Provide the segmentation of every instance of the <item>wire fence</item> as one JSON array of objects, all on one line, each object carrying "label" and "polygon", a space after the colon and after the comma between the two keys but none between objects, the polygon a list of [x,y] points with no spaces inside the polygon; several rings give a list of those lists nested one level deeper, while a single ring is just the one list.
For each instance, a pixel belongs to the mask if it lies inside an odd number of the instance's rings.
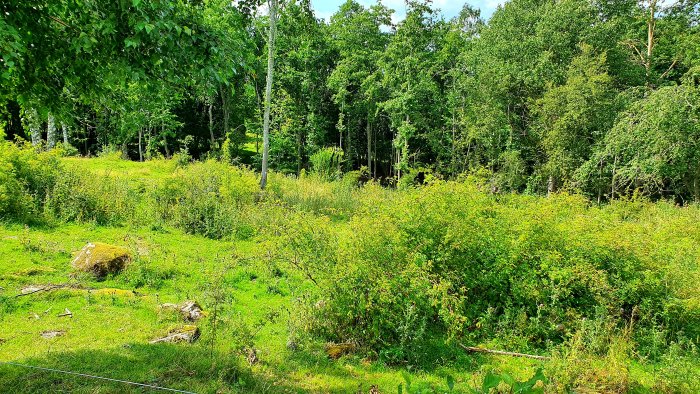
[{"label": "wire fence", "polygon": [[193,392],[189,391],[175,389],[153,385],[129,381],[127,380],[116,379],[94,375],[70,371],[61,370],[50,368],[27,365],[11,362],[6,362],[0,361],[0,365],[7,365],[24,368],[57,373],[87,378],[91,379],[100,380],[129,385],[155,390],[171,392],[189,394],[198,394]]}]

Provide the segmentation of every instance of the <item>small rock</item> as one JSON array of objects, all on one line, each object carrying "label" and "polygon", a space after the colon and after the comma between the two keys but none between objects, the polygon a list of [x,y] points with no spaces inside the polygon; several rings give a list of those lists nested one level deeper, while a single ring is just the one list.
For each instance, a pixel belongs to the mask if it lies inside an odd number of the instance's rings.
[{"label": "small rock", "polygon": [[51,339],[62,336],[66,333],[63,331],[45,331],[41,333],[41,336],[46,339]]},{"label": "small rock", "polygon": [[170,310],[177,311],[182,317],[186,321],[194,322],[202,318],[205,314],[202,310],[198,303],[194,301],[186,301],[178,305],[178,304],[167,303],[160,305],[161,309],[166,310]]},{"label": "small rock", "polygon": [[121,247],[96,242],[94,243],[89,243],[80,251],[72,262],[72,266],[79,271],[86,272],[90,272],[98,278],[102,278],[108,274],[119,273],[131,260],[131,256],[128,250]]},{"label": "small rock", "polygon": [[247,348],[246,350],[247,356],[246,358],[248,362],[251,366],[256,364],[260,361],[257,355],[257,350],[253,348]]},{"label": "small rock", "polygon": [[290,338],[287,342],[286,345],[287,349],[291,351],[295,351],[298,350],[298,344],[295,340]]},{"label": "small rock", "polygon": [[325,346],[326,352],[331,359],[337,359],[343,356],[351,353],[356,350],[356,345],[352,343],[344,343],[338,344],[330,343]]},{"label": "small rock", "polygon": [[66,307],[63,313],[58,315],[58,317],[68,317],[72,318],[73,317],[73,313],[68,309]]},{"label": "small rock", "polygon": [[30,286],[26,286],[21,289],[21,295],[26,295],[35,293],[48,290],[52,287],[49,286],[41,285],[28,285]]},{"label": "small rock", "polygon": [[198,327],[191,325],[186,325],[182,327],[177,329],[171,330],[167,336],[150,341],[151,344],[162,343],[162,342],[169,343],[175,343],[184,342],[191,343],[195,341],[199,338],[200,334]]}]

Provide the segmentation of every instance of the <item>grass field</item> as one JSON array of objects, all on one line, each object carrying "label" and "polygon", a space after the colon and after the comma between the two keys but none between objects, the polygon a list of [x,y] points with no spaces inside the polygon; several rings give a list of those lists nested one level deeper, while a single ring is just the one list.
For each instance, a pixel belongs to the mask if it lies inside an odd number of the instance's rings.
[{"label": "grass field", "polygon": [[[202,229],[209,237],[185,229],[178,220],[156,220],[144,212],[137,202],[106,223],[98,216],[72,220],[6,221],[0,228],[0,361],[60,369],[202,393],[251,392],[368,392],[375,384],[382,393],[407,392],[448,392],[454,379],[453,392],[468,392],[481,387],[487,375],[506,373],[524,382],[542,367],[551,382],[536,386],[549,392],[692,392],[698,388],[700,366],[693,343],[698,338],[668,340],[655,357],[640,354],[635,346],[642,341],[625,336],[625,327],[602,339],[606,346],[596,353],[575,346],[577,335],[573,328],[561,342],[534,346],[527,336],[507,335],[510,326],[481,320],[482,331],[491,327],[500,334],[463,335],[452,341],[427,332],[426,358],[394,360],[372,351],[356,351],[333,360],[324,349],[330,337],[299,331],[308,315],[297,313],[299,301],[318,290],[310,278],[320,274],[307,268],[334,258],[340,270],[344,258],[362,261],[362,253],[350,256],[359,229],[367,227],[391,237],[379,223],[364,224],[363,218],[379,214],[389,203],[408,209],[431,196],[418,191],[408,195],[370,185],[356,190],[344,184],[273,176],[268,197],[258,203],[254,193],[249,199],[239,189],[254,190],[255,183],[230,191],[221,186],[217,193],[238,196],[237,220],[225,236],[211,236],[219,225]],[[542,207],[540,213],[522,213],[561,224],[561,232],[595,233],[562,246],[550,246],[559,250],[600,243],[599,235],[626,253],[648,254],[650,261],[664,259],[664,269],[675,270],[683,263],[686,271],[670,278],[687,278],[671,287],[690,312],[682,314],[692,324],[697,302],[697,208],[682,209],[645,203],[599,208],[565,208],[563,201],[548,203],[543,199],[505,197],[498,205],[512,219],[519,204]],[[173,182],[203,178],[210,169],[191,169],[195,174],[181,173],[175,161],[157,160],[139,164],[110,157],[91,159],[60,158],[61,166],[86,174],[97,183],[113,178],[119,184],[108,197],[117,199],[158,188],[169,190]],[[0,391],[26,393],[58,392],[99,393],[145,392],[143,388],[0,364]],[[125,271],[101,281],[71,269],[72,256],[89,242],[102,242],[129,248],[134,259]],[[149,344],[183,323],[179,316],[162,311],[159,304],[196,300],[208,315],[196,323],[202,333],[194,344]],[[554,356],[548,361],[466,353],[458,347],[459,343]],[[520,236],[506,242],[536,242],[539,232],[527,232],[522,227],[509,229]],[[18,296],[28,286],[49,284],[67,287]],[[396,220],[408,226],[423,221],[414,213],[402,211]],[[338,255],[323,250],[334,242],[340,245]],[[318,236],[323,230],[336,235],[332,242]],[[642,276],[634,287],[625,288],[629,293],[645,286]],[[472,232],[471,242],[486,242],[496,234],[480,239]],[[634,239],[651,236],[649,243],[639,244]],[[50,339],[41,335],[51,331],[62,334]],[[256,353],[258,362],[248,362],[251,349]],[[681,252],[689,259],[668,260]],[[510,392],[510,385],[500,384],[500,392]],[[276,258],[294,252],[294,260]],[[674,248],[662,250],[670,238]],[[431,208],[425,208],[419,215],[431,215]],[[439,188],[429,193],[451,194]],[[650,278],[657,268],[646,267]],[[435,219],[424,225],[441,226]],[[73,316],[58,317],[68,309]],[[399,248],[393,244],[376,249]],[[410,231],[434,231],[419,227]],[[328,284],[337,279],[329,273]],[[451,203],[439,201],[429,207]],[[470,240],[460,236],[460,244]]]}]

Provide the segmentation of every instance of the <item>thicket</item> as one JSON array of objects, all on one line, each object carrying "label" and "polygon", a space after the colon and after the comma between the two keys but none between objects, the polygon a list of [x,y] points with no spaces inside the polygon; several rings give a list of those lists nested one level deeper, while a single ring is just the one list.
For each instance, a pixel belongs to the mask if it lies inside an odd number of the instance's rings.
[{"label": "thicket", "polygon": [[291,324],[294,335],[309,334],[329,341],[354,343],[367,354],[392,363],[419,363],[434,357],[435,343],[495,343],[506,349],[536,352],[558,352],[565,361],[571,355],[562,349],[577,349],[606,357],[621,339],[627,354],[662,362],[672,349],[685,354],[694,353],[700,337],[700,226],[700,209],[695,205],[680,207],[669,201],[652,203],[642,199],[619,200],[602,206],[577,195],[554,194],[549,197],[490,193],[490,186],[474,178],[451,181],[432,180],[424,186],[390,190],[372,182],[360,185],[358,173],[331,183],[312,173],[299,179],[273,174],[268,191],[260,193],[255,172],[215,161],[199,162],[177,167],[169,176],[144,182],[112,174],[97,174],[50,154],[4,142],[0,147],[0,217],[7,221],[57,223],[68,221],[93,222],[106,225],[168,226],[212,238],[245,238],[258,240],[269,251],[261,252],[261,261],[309,283],[296,305]]}]

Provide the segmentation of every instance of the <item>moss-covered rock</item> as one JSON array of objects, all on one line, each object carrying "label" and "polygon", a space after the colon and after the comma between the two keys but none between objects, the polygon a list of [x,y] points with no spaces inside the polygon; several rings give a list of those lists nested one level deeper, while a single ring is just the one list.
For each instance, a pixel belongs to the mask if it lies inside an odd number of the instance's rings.
[{"label": "moss-covered rock", "polygon": [[131,260],[130,252],[125,248],[97,242],[93,243],[89,243],[80,251],[72,262],[72,266],[79,271],[92,273],[98,278],[102,278],[107,275],[117,273],[124,269]]}]

